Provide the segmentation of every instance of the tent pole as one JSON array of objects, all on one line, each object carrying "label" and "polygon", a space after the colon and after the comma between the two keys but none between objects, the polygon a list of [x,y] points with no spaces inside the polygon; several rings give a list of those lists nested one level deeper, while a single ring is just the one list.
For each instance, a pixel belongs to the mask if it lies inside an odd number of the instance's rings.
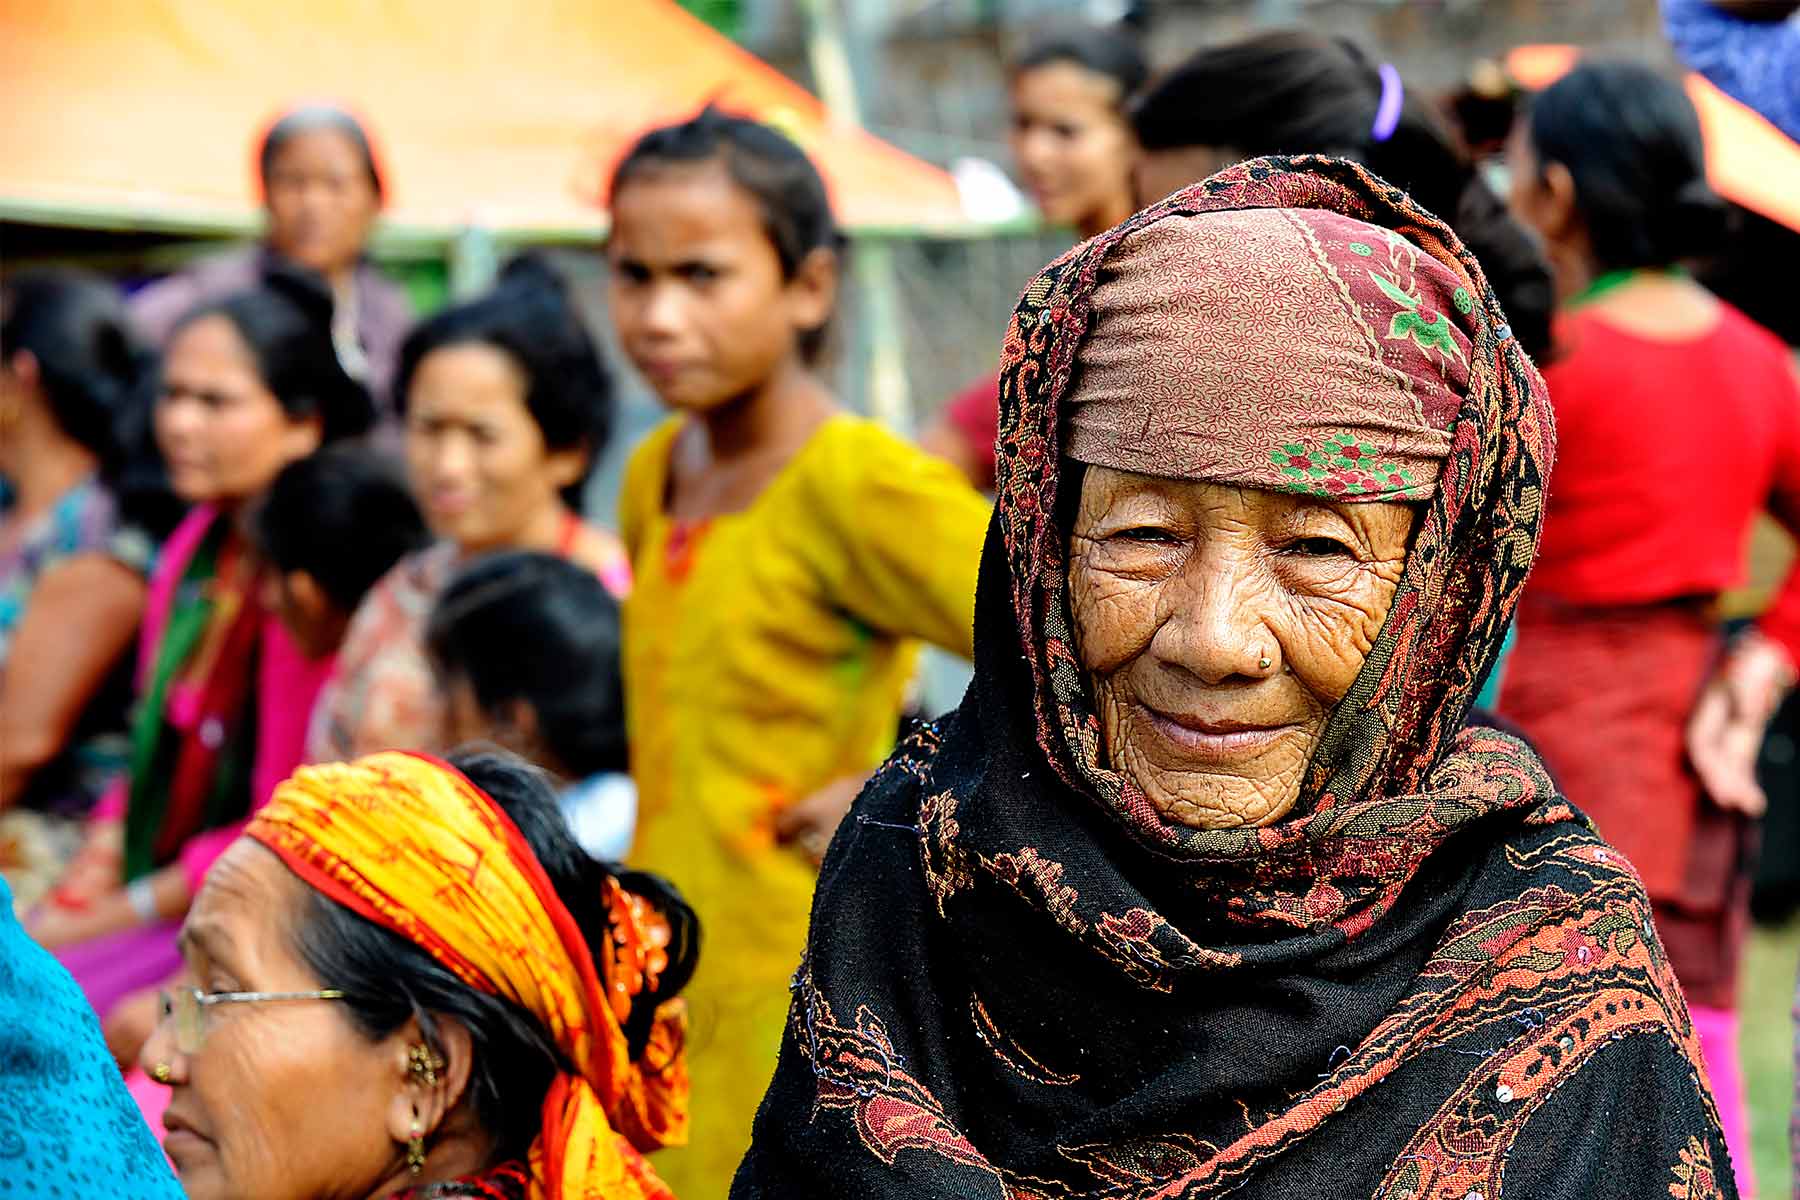
[{"label": "tent pole", "polygon": [[[868,402],[871,415],[888,427],[907,434],[912,431],[914,420],[905,364],[904,328],[892,244],[884,237],[861,240],[852,250],[852,273],[868,302]],[[860,108],[837,0],[802,0],[808,26],[807,55],[821,97],[832,117],[841,124],[861,128]]]},{"label": "tent pole", "polygon": [[492,230],[479,226],[469,226],[458,232],[445,248],[449,295],[452,300],[462,300],[488,289],[497,278],[499,267],[499,249]]}]

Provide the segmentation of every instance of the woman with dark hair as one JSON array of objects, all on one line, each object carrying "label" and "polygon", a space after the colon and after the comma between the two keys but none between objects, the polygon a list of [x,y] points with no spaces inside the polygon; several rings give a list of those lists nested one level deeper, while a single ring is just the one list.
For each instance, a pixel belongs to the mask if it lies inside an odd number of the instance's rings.
[{"label": "woman with dark hair", "polygon": [[[263,567],[244,530],[256,503],[284,466],[328,443],[367,432],[374,414],[368,395],[341,367],[329,337],[329,300],[310,279],[293,279],[280,289],[241,293],[197,308],[176,325],[165,357],[153,424],[175,494],[194,507],[165,543],[151,580],[140,640],[128,786],[117,787],[96,807],[83,848],[66,877],[29,921],[31,933],[61,956],[104,1018],[127,993],[166,978],[176,966],[173,931],[210,865],[249,814],[300,760],[306,720],[330,662],[309,660],[262,602]],[[135,1054],[133,1037],[120,1032],[121,1057]]]},{"label": "woman with dark hair", "polygon": [[[1096,27],[1045,37],[1029,45],[1011,64],[1008,83],[1011,114],[1009,144],[1021,178],[1044,218],[1087,239],[1119,222],[1133,211],[1132,170],[1138,147],[1127,116],[1128,104],[1149,77],[1149,65],[1137,42],[1126,32]],[[981,491],[994,486],[994,448],[998,407],[996,378],[985,378],[954,397],[920,436],[920,446],[956,465]]]},{"label": "woman with dark hair", "polygon": [[1199,50],[1143,91],[1132,106],[1131,120],[1142,149],[1136,172],[1136,202],[1144,205],[1240,159],[1261,154],[1322,153],[1361,162],[1449,221],[1480,259],[1503,302],[1518,341],[1535,359],[1547,351],[1553,299],[1549,270],[1532,238],[1480,178],[1471,160],[1425,97],[1406,88],[1396,67],[1373,60],[1350,40],[1294,30],[1268,32]]},{"label": "woman with dark hair", "polygon": [[449,583],[434,606],[426,638],[448,708],[447,740],[451,745],[488,740],[531,761],[558,781],[562,806],[578,841],[595,858],[622,861],[631,845],[637,797],[629,775],[620,666],[620,604],[589,571],[554,556],[514,551],[487,556],[473,562]]},{"label": "woman with dark hair", "polygon": [[444,744],[443,709],[424,644],[425,625],[433,603],[460,563],[475,555],[510,549],[538,550],[575,561],[620,595],[630,588],[630,568],[617,537],[579,518],[583,489],[612,431],[612,381],[559,276],[539,258],[527,255],[508,265],[494,291],[437,314],[410,333],[401,354],[397,384],[408,479],[437,543],[400,561],[358,607],[309,733],[307,754],[312,761],[344,760],[381,749],[440,749]]},{"label": "woman with dark hair", "polygon": [[344,367],[367,386],[385,413],[401,341],[411,323],[411,306],[403,291],[366,259],[367,242],[385,197],[385,184],[370,137],[357,119],[344,110],[326,105],[307,105],[290,110],[275,121],[263,136],[256,158],[267,227],[263,244],[206,260],[144,288],[131,299],[131,312],[141,331],[157,345],[165,344],[178,319],[198,304],[258,286],[272,266],[300,267],[320,275],[334,299],[333,339]]},{"label": "woman with dark hair", "polygon": [[141,616],[155,538],[166,533],[174,501],[162,490],[147,431],[155,360],[134,340],[115,290],[100,280],[69,273],[39,273],[11,278],[0,293],[0,468],[10,499],[0,511],[0,814],[0,839],[12,848],[0,865],[22,907],[31,907],[65,866],[87,812],[127,765],[126,709],[130,699],[129,667],[123,661]]},{"label": "woman with dark hair", "polygon": [[1171,196],[1051,265],[1024,291],[1002,345],[1002,483],[981,566],[975,683],[957,711],[911,736],[862,794],[826,858],[777,1068],[730,1196],[737,1200],[824,1196],[1282,1200],[1723,1199],[1736,1195],[1688,1016],[1635,874],[1566,801],[1527,744],[1467,719],[1529,574],[1555,441],[1548,394],[1476,261],[1447,225],[1356,163],[1306,156],[1250,160]]},{"label": "woman with dark hair", "polygon": [[165,1145],[190,1200],[477,1197],[487,1200],[673,1200],[642,1155],[687,1137],[683,988],[699,958],[699,923],[668,883],[595,861],[573,842],[544,777],[508,754],[481,754],[440,760],[391,751],[350,763],[302,768],[283,784],[213,869],[180,935],[187,977],[162,999],[161,1018],[140,1059],[146,1072],[171,1088]]},{"label": "woman with dark hair", "polygon": [[835,305],[841,242],[821,177],[799,147],[761,123],[708,109],[691,120],[645,133],[613,176],[609,307],[622,347],[673,415],[633,451],[620,498],[621,527],[637,579],[625,606],[623,658],[632,769],[641,801],[632,861],[679,882],[723,949],[698,976],[692,996],[698,1039],[694,1146],[669,1160],[665,1171],[680,1193],[721,1196],[743,1147],[780,1036],[786,984],[800,950],[818,860],[858,786],[892,745],[920,641],[969,656],[978,544],[989,507],[949,466],[841,407],[814,362]]},{"label": "woman with dark hair", "polygon": [[1026,188],[1047,222],[1072,228],[1081,239],[1092,237],[1122,220],[1133,210],[1131,173],[1138,146],[1126,114],[1129,103],[1149,76],[1148,62],[1136,42],[1125,33],[1097,28],[1047,37],[1033,43],[1014,59],[1009,72],[1009,94],[1012,112],[1008,143]]},{"label": "woman with dark hair", "polygon": [[1723,204],[1706,185],[1701,127],[1680,86],[1639,64],[1584,64],[1536,98],[1510,149],[1514,209],[1541,233],[1558,274],[1557,350],[1546,372],[1560,427],[1558,479],[1549,494],[1542,554],[1518,621],[1518,645],[1500,708],[1531,736],[1570,797],[1635,864],[1656,907],[1657,925],[1691,1006],[1740,1177],[1748,1184],[1749,1160],[1736,1047],[1736,976],[1747,918],[1746,850],[1753,819],[1764,805],[1753,771],[1762,733],[1800,664],[1800,570],[1791,570],[1772,606],[1748,633],[1723,646],[1716,610],[1719,594],[1739,581],[1751,522],[1765,510],[1800,532],[1800,389],[1788,351],[1777,339],[1694,282],[1677,264],[1711,249],[1722,230]]}]

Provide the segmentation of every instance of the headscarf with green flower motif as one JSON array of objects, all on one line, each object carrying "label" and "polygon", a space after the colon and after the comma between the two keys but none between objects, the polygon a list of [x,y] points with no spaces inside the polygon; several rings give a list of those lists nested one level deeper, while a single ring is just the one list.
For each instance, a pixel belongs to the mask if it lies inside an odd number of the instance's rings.
[{"label": "headscarf with green flower motif", "polygon": [[1078,461],[1142,473],[1353,500],[1425,500],[1433,494],[1469,380],[1472,293],[1450,269],[1399,234],[1342,214],[1318,209],[1266,208],[1203,212],[1150,223],[1117,242],[1093,296],[1092,334],[1083,342],[1066,416],[1068,454]]}]

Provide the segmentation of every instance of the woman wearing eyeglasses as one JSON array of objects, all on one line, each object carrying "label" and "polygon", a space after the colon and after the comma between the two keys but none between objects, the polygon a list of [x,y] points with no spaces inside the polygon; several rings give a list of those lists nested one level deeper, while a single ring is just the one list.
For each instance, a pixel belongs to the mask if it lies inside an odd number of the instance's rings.
[{"label": "woman wearing eyeglasses", "polygon": [[676,998],[698,959],[698,926],[683,900],[662,880],[602,865],[575,845],[546,778],[508,754],[463,755],[448,762],[392,751],[349,763],[299,769],[214,865],[181,931],[185,985],[164,995],[161,1019],[140,1060],[148,1074],[171,1088],[164,1145],[191,1200],[240,1195],[282,1200],[348,1196],[667,1200],[670,1195],[642,1154],[686,1139],[685,1009]]}]

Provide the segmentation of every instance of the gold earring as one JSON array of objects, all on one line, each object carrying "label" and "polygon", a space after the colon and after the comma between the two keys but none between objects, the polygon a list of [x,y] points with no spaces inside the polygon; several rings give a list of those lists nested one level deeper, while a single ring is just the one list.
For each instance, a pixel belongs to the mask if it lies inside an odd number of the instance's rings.
[{"label": "gold earring", "polygon": [[411,1128],[411,1136],[408,1144],[407,1157],[407,1165],[411,1174],[416,1177],[422,1173],[426,1160],[423,1131],[419,1121],[415,1116]]},{"label": "gold earring", "polygon": [[409,1048],[407,1055],[409,1074],[417,1081],[427,1086],[436,1086],[439,1081],[438,1072],[448,1064],[428,1044],[420,1043]]}]

